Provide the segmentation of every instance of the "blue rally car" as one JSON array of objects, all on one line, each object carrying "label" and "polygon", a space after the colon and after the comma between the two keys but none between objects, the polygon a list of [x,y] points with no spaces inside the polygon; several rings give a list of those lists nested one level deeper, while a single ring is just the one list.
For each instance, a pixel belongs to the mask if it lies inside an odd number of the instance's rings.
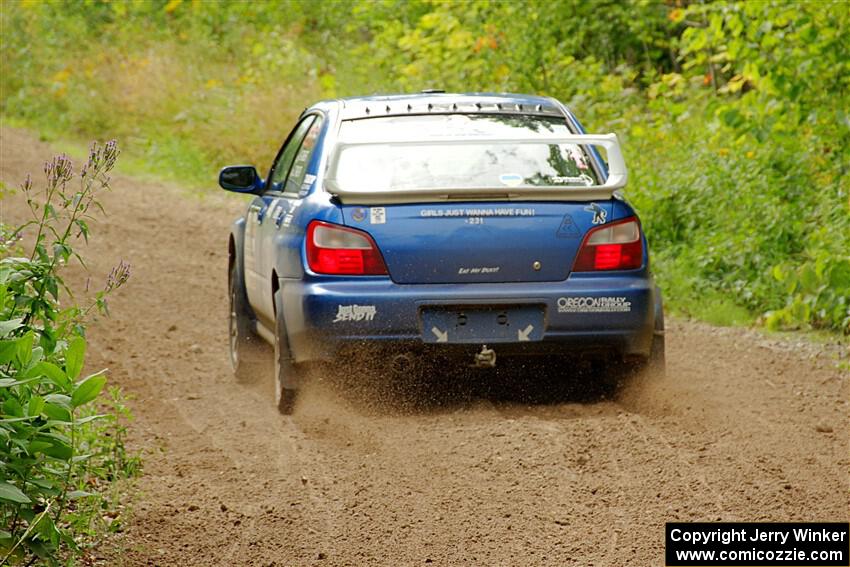
[{"label": "blue rally car", "polygon": [[595,379],[603,381],[617,369],[664,371],[664,340],[661,296],[651,277],[646,240],[635,212],[617,191],[626,184],[627,173],[616,135],[588,135],[566,106],[551,98],[508,94],[423,94],[353,98],[320,102],[304,111],[263,179],[252,166],[230,166],[221,170],[219,182],[224,189],[254,196],[245,215],[234,223],[229,241],[230,355],[237,378],[248,379],[256,372],[256,345],[262,340],[274,345],[278,408],[288,414],[310,363],[339,361],[363,352],[388,353],[388,361],[402,362],[413,357],[453,357],[478,366],[494,366],[497,357],[546,356],[590,360],[611,369]]}]

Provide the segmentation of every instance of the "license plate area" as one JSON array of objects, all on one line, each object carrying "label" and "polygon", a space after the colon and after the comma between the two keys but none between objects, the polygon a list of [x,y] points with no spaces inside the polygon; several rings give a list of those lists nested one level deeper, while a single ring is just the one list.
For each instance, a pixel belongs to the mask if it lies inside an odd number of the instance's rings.
[{"label": "license plate area", "polygon": [[422,326],[422,339],[426,343],[498,343],[538,341],[542,339],[545,317],[545,308],[541,305],[511,306],[493,305],[463,307],[453,306],[437,306],[421,308],[420,315]]}]

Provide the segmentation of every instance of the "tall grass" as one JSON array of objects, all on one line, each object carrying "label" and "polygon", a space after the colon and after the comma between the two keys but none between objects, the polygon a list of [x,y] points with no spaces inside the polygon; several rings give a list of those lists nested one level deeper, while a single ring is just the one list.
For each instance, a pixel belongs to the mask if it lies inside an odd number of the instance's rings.
[{"label": "tall grass", "polygon": [[321,95],[313,72],[314,58],[295,43],[290,34],[275,30],[263,35],[253,33],[245,14],[218,3],[194,3],[181,7],[182,15],[163,2],[125,3],[48,3],[15,3],[3,10],[1,101],[3,116],[38,129],[44,137],[84,139],[108,133],[121,139],[128,158],[153,173],[203,186],[214,183],[217,165],[234,161],[268,164],[306,101]]}]

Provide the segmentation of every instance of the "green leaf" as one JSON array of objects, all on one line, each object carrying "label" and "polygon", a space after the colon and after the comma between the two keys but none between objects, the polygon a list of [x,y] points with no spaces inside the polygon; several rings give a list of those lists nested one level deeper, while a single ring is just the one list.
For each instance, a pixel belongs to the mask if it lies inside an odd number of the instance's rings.
[{"label": "green leaf", "polygon": [[71,339],[65,354],[65,368],[67,376],[72,380],[76,380],[82,370],[84,360],[86,345],[86,340],[78,336]]},{"label": "green leaf", "polygon": [[[68,396],[52,394],[45,397],[46,402],[42,411],[49,418],[58,422],[67,423],[71,423],[71,416],[69,403],[70,399]],[[64,400],[58,399],[59,397],[64,398]]]},{"label": "green leaf", "polygon": [[38,534],[38,539],[44,542],[49,542],[55,547],[59,542],[59,533],[57,527],[56,527],[50,514],[44,514],[39,516],[38,522],[35,529]]},{"label": "green leaf", "polygon": [[97,494],[95,493],[79,490],[75,490],[67,493],[66,497],[70,500],[74,500],[79,498],[91,496],[95,496]]},{"label": "green leaf", "polygon": [[31,500],[23,492],[14,485],[4,482],[0,482],[0,499],[23,504],[31,503]]},{"label": "green leaf", "polygon": [[33,352],[34,332],[30,331],[17,340],[16,351],[16,357],[22,367],[25,367],[31,360]]},{"label": "green leaf", "polygon": [[106,383],[106,378],[101,372],[88,377],[78,384],[75,388],[71,398],[71,404],[74,408],[78,407],[95,399]]},{"label": "green leaf", "polygon": [[35,246],[36,253],[40,261],[45,264],[50,264],[50,259],[43,244],[40,243]]},{"label": "green leaf", "polygon": [[814,269],[811,263],[805,263],[800,272],[800,281],[805,291],[812,291],[817,285],[818,279]]},{"label": "green leaf", "polygon": [[6,418],[0,419],[0,423],[14,423],[18,422],[27,421],[34,419],[32,416],[21,416],[23,417],[10,418]]},{"label": "green leaf", "polygon": [[80,231],[80,235],[82,235],[88,244],[89,229],[87,224],[83,219],[78,219],[74,222],[78,227]]},{"label": "green leaf", "polygon": [[24,384],[35,381],[39,378],[34,377],[25,379],[17,380],[9,378],[10,379],[0,379],[0,387],[9,387]]},{"label": "green leaf", "polygon": [[[28,451],[31,455],[39,452],[43,452],[52,446],[52,443],[45,441],[36,441],[38,440],[30,442]],[[34,485],[39,483],[36,483],[33,481]]]},{"label": "green leaf", "polygon": [[68,410],[72,409],[70,396],[63,394],[53,393],[45,396],[45,401],[49,403],[55,404]]},{"label": "green leaf", "polygon": [[44,399],[40,396],[36,395],[31,398],[30,399],[28,404],[27,415],[32,416],[36,416],[40,415],[44,407],[45,403]]},{"label": "green leaf", "polygon": [[108,414],[99,414],[87,416],[83,418],[74,420],[74,425],[82,425],[98,419],[102,419],[103,418],[108,417]]},{"label": "green leaf", "polygon": [[61,259],[62,262],[66,262],[70,256],[71,252],[69,246],[59,243],[55,243],[53,247],[54,257],[55,258]]},{"label": "green leaf", "polygon": [[23,325],[23,318],[17,318],[6,321],[0,321],[0,337],[5,337],[13,331],[19,328]]},{"label": "green leaf", "polygon": [[9,416],[18,417],[23,417],[23,409],[19,401],[15,397],[10,397],[5,400],[2,405],[2,409],[4,414]]},{"label": "green leaf", "polygon": [[0,340],[0,365],[4,365],[10,363],[15,357],[17,341],[13,340]]},{"label": "green leaf", "polygon": [[71,383],[63,370],[55,364],[45,361],[41,361],[34,365],[23,374],[25,378],[45,376],[52,382],[63,389],[68,389]]},{"label": "green leaf", "polygon": [[57,281],[55,277],[47,277],[44,281],[44,285],[46,290],[52,295],[54,299],[58,301],[59,298],[58,293],[58,285]]},{"label": "green leaf", "polygon": [[40,559],[48,562],[51,557],[51,552],[45,543],[37,539],[31,538],[24,542],[24,545],[34,553]]},{"label": "green leaf", "polygon": [[28,482],[33,485],[37,486],[44,489],[52,489],[56,487],[56,482],[45,479],[30,479]]},{"label": "green leaf", "polygon": [[68,444],[55,439],[51,441],[51,445],[43,450],[44,454],[59,459],[68,461],[67,460],[71,459],[73,452],[72,447]]},{"label": "green leaf", "polygon": [[40,346],[34,346],[32,349],[32,353],[31,360],[27,363],[31,365],[36,364],[41,361],[44,356],[44,349]]}]

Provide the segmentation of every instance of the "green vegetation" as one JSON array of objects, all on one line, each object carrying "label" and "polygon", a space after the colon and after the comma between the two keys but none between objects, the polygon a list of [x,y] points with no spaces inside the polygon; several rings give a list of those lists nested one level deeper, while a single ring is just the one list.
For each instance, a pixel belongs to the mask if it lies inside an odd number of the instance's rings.
[{"label": "green vegetation", "polygon": [[119,136],[135,160],[144,160],[151,171],[211,187],[216,169],[228,162],[252,162],[266,167],[298,111],[317,98],[437,87],[461,91],[519,91],[552,95],[568,103],[591,131],[617,131],[624,143],[632,179],[626,193],[641,213],[654,253],[655,268],[671,308],[720,323],[757,321],[774,328],[826,328],[850,334],[850,118],[847,107],[850,70],[850,13],[842,1],[788,2],[773,0],[697,2],[686,0],[463,2],[386,0],[346,2],[225,3],[175,0],[112,2],[93,1],[8,4],[3,11],[1,102],[3,116],[56,136]]},{"label": "green vegetation", "polygon": [[[83,261],[74,250],[75,241],[88,238],[90,214],[100,207],[96,196],[108,187],[108,175],[119,152],[113,141],[103,146],[92,145],[88,160],[79,173],[78,188],[70,159],[59,155],[45,165],[46,186],[39,192],[29,176],[21,187],[31,212],[31,220],[16,228],[0,225],[0,445],[0,563],[32,564],[37,558],[50,565],[72,558],[100,534],[117,528],[117,501],[111,488],[117,480],[133,475],[139,467],[139,458],[127,455],[124,445],[126,421],[130,415],[117,388],[104,392],[107,377],[101,372],[82,377],[86,344],[84,334],[87,317],[106,308],[107,296],[129,278],[129,266],[122,263],[112,271],[103,290],[95,294],[87,305],[60,306],[60,295],[70,293],[61,276],[61,268],[74,259]],[[24,242],[32,243],[25,251]]]}]

